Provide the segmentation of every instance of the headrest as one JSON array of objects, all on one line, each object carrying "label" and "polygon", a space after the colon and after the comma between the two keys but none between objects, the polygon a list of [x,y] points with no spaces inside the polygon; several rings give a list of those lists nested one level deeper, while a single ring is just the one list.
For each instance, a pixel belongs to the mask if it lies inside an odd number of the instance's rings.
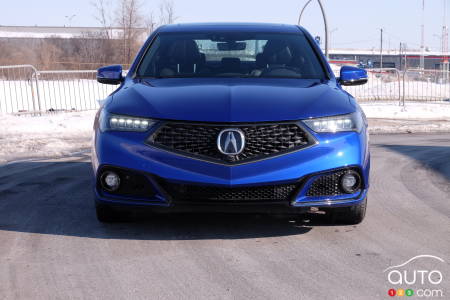
[{"label": "headrest", "polygon": [[197,45],[194,40],[180,40],[175,42],[169,47],[167,56],[172,61],[179,64],[188,63],[195,63],[200,62],[202,58]]},{"label": "headrest", "polygon": [[289,47],[285,46],[285,47],[276,52],[272,53],[273,54],[268,55],[268,63],[271,64],[283,65],[291,63],[293,57]]}]

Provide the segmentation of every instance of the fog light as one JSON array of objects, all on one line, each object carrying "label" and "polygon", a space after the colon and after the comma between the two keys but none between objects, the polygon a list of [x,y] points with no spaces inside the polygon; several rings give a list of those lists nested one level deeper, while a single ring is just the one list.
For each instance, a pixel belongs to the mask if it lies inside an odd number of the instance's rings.
[{"label": "fog light", "polygon": [[120,185],[120,176],[113,172],[106,172],[102,175],[101,179],[101,183],[104,189],[105,189],[112,192],[118,190],[118,189]]},{"label": "fog light", "polygon": [[361,183],[361,179],[358,173],[354,171],[348,171],[348,172],[341,176],[341,186],[344,192],[351,194],[355,192],[359,189],[360,189]]}]

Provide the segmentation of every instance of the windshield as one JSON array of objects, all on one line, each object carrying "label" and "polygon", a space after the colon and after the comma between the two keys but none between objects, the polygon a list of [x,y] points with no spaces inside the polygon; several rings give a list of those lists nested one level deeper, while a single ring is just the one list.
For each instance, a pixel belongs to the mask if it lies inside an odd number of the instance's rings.
[{"label": "windshield", "polygon": [[324,79],[325,75],[319,60],[305,36],[301,33],[296,34],[264,33],[226,32],[224,33],[167,33],[159,34],[141,61],[136,74],[139,77],[173,78],[182,77],[240,77],[275,78]]}]

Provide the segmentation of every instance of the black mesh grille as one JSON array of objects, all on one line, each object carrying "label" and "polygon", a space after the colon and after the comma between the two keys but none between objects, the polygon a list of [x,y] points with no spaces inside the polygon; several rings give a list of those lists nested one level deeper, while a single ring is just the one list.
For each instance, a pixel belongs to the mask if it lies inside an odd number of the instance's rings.
[{"label": "black mesh grille", "polygon": [[[240,125],[221,125],[173,123],[170,122],[165,124],[152,135],[149,141],[150,144],[197,157],[227,163],[237,163],[264,158],[270,156],[297,150],[307,146],[311,144],[305,131],[296,124],[274,124]],[[246,142],[244,150],[238,155],[225,155],[220,152],[217,147],[217,139],[220,132],[225,129],[230,128],[238,128],[244,132]]]},{"label": "black mesh grille", "polygon": [[340,186],[340,180],[341,176],[345,174],[347,170],[342,170],[334,173],[330,174],[323,175],[317,178],[309,188],[306,195],[309,196],[335,196],[345,194],[342,190]]},{"label": "black mesh grille", "polygon": [[283,202],[291,200],[295,192],[297,185],[295,184],[269,186],[247,187],[230,188],[213,186],[203,186],[191,185],[177,184],[164,181],[161,185],[167,193],[173,197],[174,201],[181,202],[193,202],[224,203],[241,202]]}]

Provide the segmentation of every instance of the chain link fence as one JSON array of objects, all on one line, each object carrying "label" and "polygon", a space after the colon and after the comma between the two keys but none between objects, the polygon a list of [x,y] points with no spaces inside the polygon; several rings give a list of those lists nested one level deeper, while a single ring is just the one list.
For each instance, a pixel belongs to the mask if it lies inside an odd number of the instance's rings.
[{"label": "chain link fence", "polygon": [[[68,110],[87,110],[99,108],[98,101],[102,100],[115,90],[116,86],[99,84],[96,80],[96,70],[62,71],[38,71],[33,65],[18,65],[16,66],[0,66],[0,113],[26,113]],[[365,85],[344,87],[347,91],[360,101],[398,101],[403,104],[407,101],[450,101],[450,73],[438,70],[419,70],[411,69],[404,71],[388,68],[368,70],[369,82]]]}]

